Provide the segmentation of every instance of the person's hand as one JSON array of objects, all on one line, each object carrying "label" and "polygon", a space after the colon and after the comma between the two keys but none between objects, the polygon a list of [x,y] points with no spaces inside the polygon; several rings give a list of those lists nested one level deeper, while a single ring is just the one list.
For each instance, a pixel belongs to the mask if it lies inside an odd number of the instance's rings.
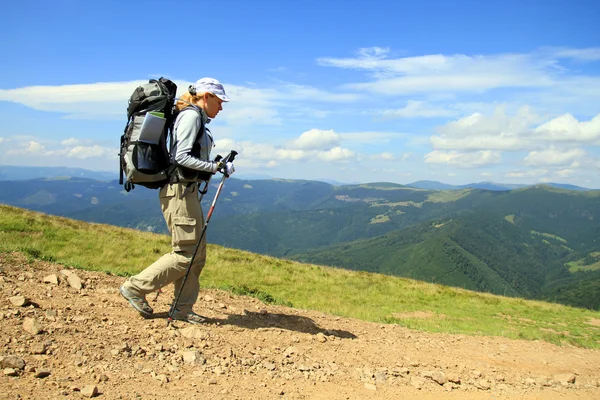
[{"label": "person's hand", "polygon": [[232,175],[235,171],[235,168],[233,162],[227,162],[224,167],[223,169],[223,173],[228,177]]}]

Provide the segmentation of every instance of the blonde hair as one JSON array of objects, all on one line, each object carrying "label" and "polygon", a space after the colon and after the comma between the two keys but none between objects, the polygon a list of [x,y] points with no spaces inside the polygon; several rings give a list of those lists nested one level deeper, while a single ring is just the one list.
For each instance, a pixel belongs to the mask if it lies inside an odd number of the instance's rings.
[{"label": "blonde hair", "polygon": [[199,100],[203,97],[206,92],[198,93],[195,95],[190,94],[192,93],[186,92],[180,96],[175,104],[176,107],[178,111],[180,111],[184,108],[190,105],[194,105],[198,106],[198,104]]}]

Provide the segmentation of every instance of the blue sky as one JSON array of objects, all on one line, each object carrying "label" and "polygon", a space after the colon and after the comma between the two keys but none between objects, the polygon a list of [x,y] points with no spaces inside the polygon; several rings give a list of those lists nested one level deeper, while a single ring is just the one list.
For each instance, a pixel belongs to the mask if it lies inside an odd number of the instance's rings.
[{"label": "blue sky", "polygon": [[562,182],[600,189],[600,2],[594,1],[309,1],[95,1],[7,2],[0,17],[0,54],[0,165],[70,166],[118,173],[118,143],[126,118],[127,98],[139,83],[163,75],[177,82],[181,90],[204,75],[221,80],[232,100],[210,125],[217,144],[213,155],[235,149],[240,153],[236,163],[237,177],[262,176],[354,182],[386,181],[405,184],[419,180],[435,180],[455,184],[485,181],[512,183]]}]

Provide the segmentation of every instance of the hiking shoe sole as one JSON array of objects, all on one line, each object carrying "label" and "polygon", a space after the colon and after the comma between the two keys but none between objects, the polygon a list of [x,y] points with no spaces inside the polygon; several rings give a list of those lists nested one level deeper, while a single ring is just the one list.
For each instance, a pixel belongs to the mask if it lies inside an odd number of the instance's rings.
[{"label": "hiking shoe sole", "polygon": [[190,313],[182,315],[175,315],[173,318],[174,320],[187,322],[191,324],[202,324],[206,322],[206,318],[201,316],[200,315],[193,312],[190,312]]},{"label": "hiking shoe sole", "polygon": [[[141,298],[135,295],[123,286],[122,285],[119,289],[120,294],[126,299],[129,303],[142,317],[147,318],[152,317],[153,313],[152,309],[144,298]],[[144,309],[144,302],[147,307],[147,309]]]}]

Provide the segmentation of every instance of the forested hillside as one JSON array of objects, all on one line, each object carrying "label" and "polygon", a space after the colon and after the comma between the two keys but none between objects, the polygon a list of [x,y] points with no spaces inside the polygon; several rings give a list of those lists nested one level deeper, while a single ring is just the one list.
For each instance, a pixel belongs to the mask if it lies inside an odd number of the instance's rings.
[{"label": "forested hillside", "polygon": [[[472,189],[450,190],[429,190],[388,183],[336,186],[321,182],[285,180],[227,180],[207,234],[208,242],[259,253],[331,265],[349,269],[380,272],[487,292],[555,301],[593,308],[599,308],[600,256],[600,191],[576,191],[543,186],[527,187],[508,191]],[[164,233],[166,229],[158,204],[158,192],[141,187],[127,193],[114,181],[110,182],[74,178],[0,182],[0,202],[17,206],[78,219]],[[203,202],[206,210],[212,199],[220,177],[215,177]]]}]

